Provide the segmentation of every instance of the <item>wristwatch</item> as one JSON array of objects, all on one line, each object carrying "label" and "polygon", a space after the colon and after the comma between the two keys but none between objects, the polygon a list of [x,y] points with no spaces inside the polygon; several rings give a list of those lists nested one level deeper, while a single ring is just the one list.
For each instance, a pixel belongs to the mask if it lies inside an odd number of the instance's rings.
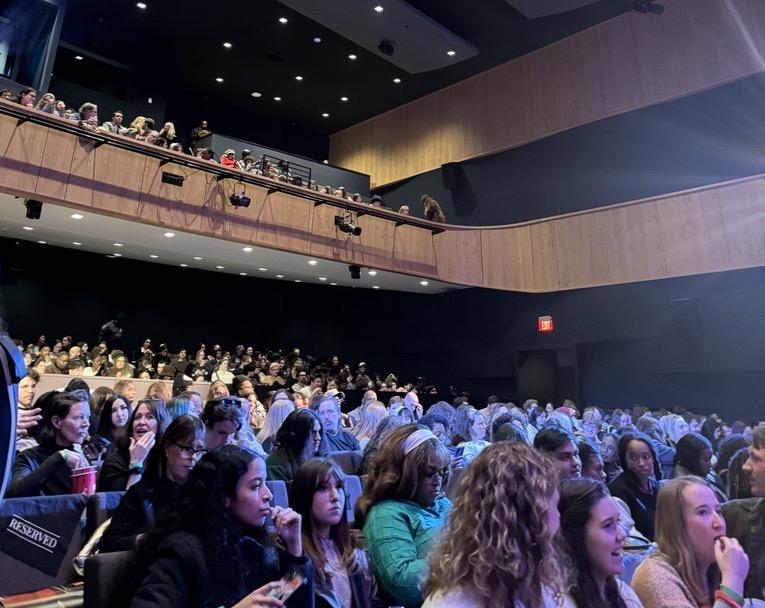
[{"label": "wristwatch", "polygon": [[132,474],[141,475],[145,472],[144,471],[143,463],[130,463],[129,468],[129,473]]}]

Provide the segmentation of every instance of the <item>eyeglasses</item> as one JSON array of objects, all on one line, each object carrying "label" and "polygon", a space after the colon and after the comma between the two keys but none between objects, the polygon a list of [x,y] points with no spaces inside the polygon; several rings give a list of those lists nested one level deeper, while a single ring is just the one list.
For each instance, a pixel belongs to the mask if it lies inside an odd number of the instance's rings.
[{"label": "eyeglasses", "polygon": [[173,444],[178,448],[182,455],[194,458],[199,458],[207,452],[207,449],[196,449],[192,446],[183,445],[178,443]]},{"label": "eyeglasses", "polygon": [[446,476],[448,472],[448,468],[444,468],[442,469],[429,469],[425,474],[425,478],[431,479],[439,475],[442,479]]}]

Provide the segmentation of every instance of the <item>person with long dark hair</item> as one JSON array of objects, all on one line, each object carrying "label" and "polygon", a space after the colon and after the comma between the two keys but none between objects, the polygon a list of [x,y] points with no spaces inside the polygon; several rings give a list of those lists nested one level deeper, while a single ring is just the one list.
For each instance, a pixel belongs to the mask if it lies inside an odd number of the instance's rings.
[{"label": "person with long dark hair", "polygon": [[99,549],[105,552],[132,549],[140,535],[155,523],[157,511],[169,506],[177,497],[180,487],[185,484],[191,471],[199,458],[205,453],[204,445],[205,427],[201,420],[191,415],[181,415],[172,422],[148,456],[146,463],[146,470],[140,481],[129,488],[112,516],[112,520],[99,545]]},{"label": "person with long dark hair", "polygon": [[109,452],[113,451],[116,438],[116,434],[118,430],[125,427],[130,419],[132,412],[129,400],[125,397],[114,392],[111,396],[106,399],[102,407],[100,415],[96,434],[93,439],[100,439],[109,442]]},{"label": "person with long dark hair", "polygon": [[618,577],[623,572],[623,552],[626,535],[619,524],[620,512],[603,482],[586,477],[564,481],[561,487],[558,508],[560,512],[560,530],[565,550],[572,567],[569,595],[578,608],[642,608],[642,604],[629,586],[620,581]]},{"label": "person with long dark hair", "polygon": [[160,438],[169,423],[169,418],[162,400],[156,399],[144,399],[137,402],[127,424],[116,435],[115,448],[106,458],[99,474],[98,483],[98,491],[123,491],[139,481],[144,471],[144,463],[151,449]]},{"label": "person with long dark hair", "polygon": [[656,498],[661,478],[660,466],[651,439],[638,432],[630,432],[621,437],[618,447],[619,460],[623,470],[621,474],[608,484],[608,488],[612,495],[621,499],[627,504],[635,522],[635,526],[648,540],[653,541],[655,524]]},{"label": "person with long dark hair", "polygon": [[14,462],[12,478],[7,493],[7,497],[45,496],[67,494],[71,493],[71,470],[89,466],[89,462],[82,452],[82,444],[87,437],[89,425],[89,401],[72,393],[51,391],[42,395],[34,405],[42,410],[43,419],[40,426],[39,445],[25,450],[17,454]]},{"label": "person with long dark hair", "polygon": [[375,589],[375,582],[365,552],[356,547],[351,536],[347,519],[344,474],[330,458],[313,458],[304,463],[296,472],[290,488],[289,504],[302,516],[303,546],[314,567],[314,590],[317,608],[371,608]]},{"label": "person with long dark hair", "polygon": [[305,462],[317,455],[322,439],[322,427],[318,416],[312,409],[300,409],[291,412],[284,421],[276,436],[277,449],[270,454],[266,460],[269,480],[276,480],[291,481],[299,467]]},{"label": "person with long dark hair", "polygon": [[713,449],[710,440],[698,433],[687,433],[677,442],[674,464],[670,478],[675,478],[688,475],[693,475],[706,480],[715,492],[719,501],[724,502],[728,500],[727,493],[719,488],[712,470]]},{"label": "person with long dark hair", "polygon": [[[291,509],[268,506],[272,496],[266,485],[266,465],[259,455],[234,445],[224,445],[205,454],[190,473],[176,506],[163,512],[156,525],[141,545],[142,562],[148,564],[148,573],[140,584],[131,604],[131,608],[206,608],[224,606],[240,608],[257,606],[307,608],[313,607],[312,567],[302,548],[301,516]],[[278,598],[285,586],[281,580],[296,571],[307,579],[285,603]],[[269,516],[275,525],[277,539],[267,532],[265,525]]]}]

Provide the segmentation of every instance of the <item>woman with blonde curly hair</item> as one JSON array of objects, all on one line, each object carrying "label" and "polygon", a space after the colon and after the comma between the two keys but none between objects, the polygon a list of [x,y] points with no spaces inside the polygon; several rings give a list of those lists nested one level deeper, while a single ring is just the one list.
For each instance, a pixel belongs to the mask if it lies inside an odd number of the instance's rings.
[{"label": "woman with blonde curly hair", "polygon": [[430,570],[424,586],[426,600],[423,608],[488,608],[497,606],[521,608],[550,608],[571,605],[564,595],[564,573],[559,561],[559,551],[554,537],[559,527],[558,495],[558,480],[555,466],[548,457],[525,444],[502,442],[492,445],[481,452],[461,478],[456,500],[441,540],[430,554]]},{"label": "woman with blonde curly hair", "polygon": [[370,465],[368,478],[362,495],[356,503],[355,525],[363,527],[368,552],[379,587],[381,598],[389,605],[420,606],[423,600],[420,585],[427,574],[428,567],[427,558],[436,536],[444,526],[452,503],[442,493],[442,486],[448,479],[449,452],[430,430],[415,424],[408,424],[393,431],[379,449]]},{"label": "woman with blonde curly hair", "polygon": [[217,399],[230,395],[227,385],[223,382],[219,380],[214,380],[211,384],[209,388],[207,396],[206,401]]}]

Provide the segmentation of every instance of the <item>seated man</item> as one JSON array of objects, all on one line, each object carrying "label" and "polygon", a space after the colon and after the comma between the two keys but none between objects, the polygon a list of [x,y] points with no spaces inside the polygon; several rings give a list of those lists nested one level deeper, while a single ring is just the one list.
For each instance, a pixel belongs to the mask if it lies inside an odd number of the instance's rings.
[{"label": "seated man", "polygon": [[16,447],[16,451],[20,452],[24,450],[37,445],[36,437],[38,424],[42,418],[40,409],[36,408],[32,409],[32,404],[35,396],[37,384],[40,378],[39,374],[33,369],[28,369],[26,374],[19,383],[18,390],[18,409],[17,414]]},{"label": "seated man", "polygon": [[727,535],[738,540],[750,559],[750,571],[744,589],[744,597],[765,600],[765,425],[758,425],[753,431],[753,440],[749,450],[749,457],[743,467],[749,477],[753,498],[734,500],[723,505],[723,513],[727,526]]},{"label": "seated man", "polygon": [[319,453],[324,454],[337,451],[360,451],[360,444],[354,435],[342,429],[340,425],[341,413],[340,403],[335,397],[329,396],[325,396],[319,403],[317,412],[319,416],[323,429],[323,438]]}]

